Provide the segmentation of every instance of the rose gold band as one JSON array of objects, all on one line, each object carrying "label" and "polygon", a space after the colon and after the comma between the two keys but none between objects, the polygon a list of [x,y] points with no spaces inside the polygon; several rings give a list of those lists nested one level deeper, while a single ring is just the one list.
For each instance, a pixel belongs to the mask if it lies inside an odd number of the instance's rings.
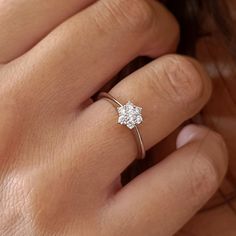
[{"label": "rose gold band", "polygon": [[[132,129],[135,137],[138,148],[138,152],[137,159],[144,159],[145,157],[145,150],[141,134],[136,124],[135,127]],[[104,98],[108,100],[110,102],[117,107],[118,105],[119,107],[123,106],[122,104],[111,95],[108,93],[102,92],[98,95],[98,99],[100,99]]]}]

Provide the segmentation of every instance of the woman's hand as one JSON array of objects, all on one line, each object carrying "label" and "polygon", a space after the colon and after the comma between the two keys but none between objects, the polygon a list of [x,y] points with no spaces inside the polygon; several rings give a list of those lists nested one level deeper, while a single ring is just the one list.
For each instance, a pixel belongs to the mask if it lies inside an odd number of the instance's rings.
[{"label": "woman's hand", "polygon": [[[178,25],[173,17],[159,2],[139,0],[128,1],[122,0],[79,1],[71,0],[64,2],[53,1],[13,0],[0,2],[0,60],[2,64],[0,74],[1,79],[0,88],[1,99],[0,104],[0,174],[1,204],[0,229],[1,235],[99,235],[104,236],[173,235],[210,197],[216,190],[224,175],[227,164],[227,154],[222,137],[206,128],[190,125],[179,134],[177,142],[177,150],[160,163],[142,174],[123,188],[120,183],[120,174],[137,156],[137,147],[131,132],[126,128],[117,124],[117,114],[115,108],[104,99],[93,103],[90,98],[124,66],[131,60],[140,55],[157,57],[175,50],[178,40]],[[146,150],[155,145],[183,122],[198,112],[208,100],[211,92],[211,87],[207,76],[198,63],[190,58],[174,55],[159,58],[126,78],[109,92],[123,103],[130,100],[143,108],[144,123],[140,128]]]}]

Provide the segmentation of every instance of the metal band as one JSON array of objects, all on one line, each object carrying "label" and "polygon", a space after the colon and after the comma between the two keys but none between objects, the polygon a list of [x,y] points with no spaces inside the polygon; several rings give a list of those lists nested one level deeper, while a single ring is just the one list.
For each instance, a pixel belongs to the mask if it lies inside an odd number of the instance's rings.
[{"label": "metal band", "polygon": [[[132,128],[135,137],[138,148],[138,154],[137,159],[144,159],[145,157],[145,150],[141,134],[136,124],[133,129]],[[121,107],[123,106],[120,102],[111,95],[108,93],[102,92],[98,95],[98,99],[104,98],[106,99],[114,105]]]}]

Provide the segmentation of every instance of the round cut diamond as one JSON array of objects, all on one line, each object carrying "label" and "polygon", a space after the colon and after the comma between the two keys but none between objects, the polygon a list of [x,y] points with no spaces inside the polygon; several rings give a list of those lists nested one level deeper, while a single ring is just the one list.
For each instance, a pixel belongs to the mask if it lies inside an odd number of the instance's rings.
[{"label": "round cut diamond", "polygon": [[126,125],[129,129],[133,129],[137,124],[141,124],[143,120],[141,112],[143,108],[135,106],[134,104],[129,101],[128,103],[123,106],[117,108],[119,114],[118,123],[124,125]]}]

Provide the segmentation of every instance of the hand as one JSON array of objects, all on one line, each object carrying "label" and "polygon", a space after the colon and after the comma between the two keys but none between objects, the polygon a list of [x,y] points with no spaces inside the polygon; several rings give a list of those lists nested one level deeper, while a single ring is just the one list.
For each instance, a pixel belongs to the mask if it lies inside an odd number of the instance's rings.
[{"label": "hand", "polygon": [[[131,60],[139,55],[157,56],[174,51],[178,41],[178,24],[168,11],[157,2],[137,0],[133,1],[119,1],[101,0],[95,3],[91,1],[76,1],[70,0],[66,2],[22,0],[23,1],[3,1],[0,6],[0,59],[2,63],[0,74],[1,79],[0,90],[1,97],[0,106],[0,157],[0,174],[1,204],[0,229],[1,235],[60,235],[117,236],[124,235],[131,236],[154,235],[169,236],[177,232],[210,197],[217,189],[225,173],[227,164],[227,154],[222,137],[206,128],[195,126],[187,126],[179,135],[177,142],[177,150],[170,155],[161,163],[146,171],[123,188],[120,183],[120,174],[137,156],[137,147],[131,132],[126,128],[117,124],[117,116],[115,108],[105,100],[93,102],[90,98],[124,66]],[[128,99],[143,108],[144,123],[140,128],[146,150],[155,145],[183,122],[198,112],[205,104],[210,96],[211,90],[209,79],[199,64],[191,58],[174,55],[159,58],[126,78],[109,92],[124,104]]]}]

